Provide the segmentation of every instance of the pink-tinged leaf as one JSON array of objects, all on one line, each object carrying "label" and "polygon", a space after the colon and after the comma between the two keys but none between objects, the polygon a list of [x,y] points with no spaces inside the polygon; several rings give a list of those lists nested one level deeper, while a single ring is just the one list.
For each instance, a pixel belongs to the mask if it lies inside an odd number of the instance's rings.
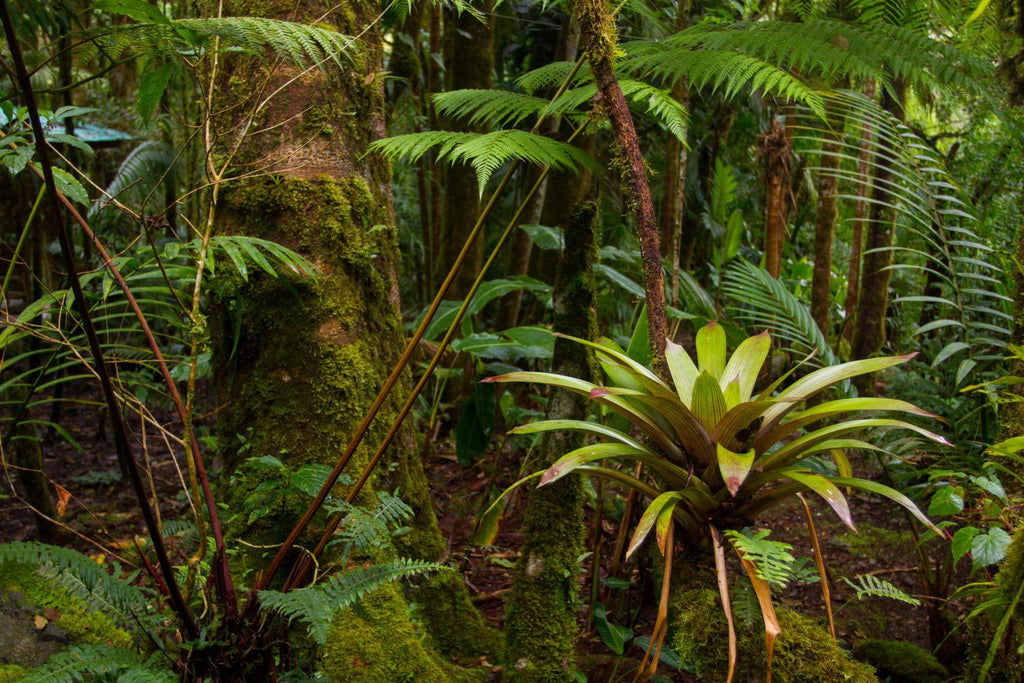
[{"label": "pink-tinged leaf", "polygon": [[787,469],[779,472],[779,475],[790,479],[804,486],[818,495],[825,500],[841,520],[854,531],[856,530],[848,502],[837,486],[828,479],[822,476],[808,472],[794,469]]},{"label": "pink-tinged leaf", "polygon": [[670,531],[673,520],[672,513],[675,507],[675,503],[660,512],[657,519],[656,528],[656,540],[659,548],[664,556],[667,550],[666,545],[670,536]]},{"label": "pink-tinged leaf", "polygon": [[756,452],[752,449],[742,454],[736,453],[726,448],[721,444],[716,444],[717,456],[719,470],[728,489],[734,497],[750,472]]},{"label": "pink-tinged leaf", "polygon": [[[805,399],[824,389],[843,381],[854,377],[879,371],[904,363],[918,354],[914,353],[902,356],[883,357],[852,361],[838,365],[825,367],[810,373],[798,380],[781,392],[776,398],[789,398],[793,397]],[[794,404],[781,404],[766,413],[766,427],[770,427],[775,422],[791,410]]]},{"label": "pink-tinged leaf", "polygon": [[696,365],[683,347],[669,340],[666,344],[666,362],[678,395],[681,401],[688,406],[691,406],[693,386],[699,373]]},{"label": "pink-tinged leaf", "polygon": [[751,397],[754,386],[771,347],[771,338],[767,331],[760,334],[747,338],[736,348],[725,367],[721,379],[721,384],[724,388],[733,381],[738,381],[741,401],[748,401]]},{"label": "pink-tinged leaf", "polygon": [[[728,580],[723,545],[721,535],[715,525],[709,524],[716,570],[717,581],[723,612],[726,618],[728,630],[728,671],[726,683],[731,683],[734,676],[737,657],[737,639],[731,607],[728,584]],[[751,573],[756,576],[756,571]]]},{"label": "pink-tinged leaf", "polygon": [[[678,491],[668,491],[655,498],[647,508],[639,521],[632,537],[626,553],[627,561],[639,547],[656,524],[660,522],[660,516],[665,512],[670,519],[674,507],[682,498]],[[660,538],[661,533],[659,528],[659,548],[662,544]]]},{"label": "pink-tinged leaf", "polygon": [[741,561],[757,597],[764,621],[767,659],[766,683],[771,683],[773,652],[775,641],[782,632],[771,598],[771,593],[768,584],[757,573],[755,566],[738,552]]},{"label": "pink-tinged leaf", "polygon": [[920,510],[908,497],[896,490],[879,483],[858,478],[836,477],[830,477],[831,481],[838,485],[856,488],[881,495],[901,505],[933,532],[941,537],[942,533]]},{"label": "pink-tinged leaf", "polygon": [[660,455],[655,455],[645,449],[638,449],[623,443],[599,443],[582,447],[562,456],[543,473],[539,486],[549,485],[579,468],[592,462],[613,458],[642,462],[667,480],[682,486],[685,482],[688,472],[670,462]]},{"label": "pink-tinged leaf", "polygon": [[593,422],[578,420],[554,419],[556,420],[542,420],[517,426],[507,431],[509,435],[525,435],[551,431],[570,430],[591,433],[622,443],[655,456],[656,454],[644,445],[630,436],[612,428]]}]

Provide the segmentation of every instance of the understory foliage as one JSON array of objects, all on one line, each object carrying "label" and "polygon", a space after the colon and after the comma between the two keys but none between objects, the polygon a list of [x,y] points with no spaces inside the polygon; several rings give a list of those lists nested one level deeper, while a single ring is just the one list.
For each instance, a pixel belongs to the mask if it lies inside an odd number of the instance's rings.
[{"label": "understory foliage", "polygon": [[[665,680],[659,676],[869,681],[880,678],[1020,680],[1023,614],[1021,507],[1024,459],[1021,179],[1019,97],[1024,18],[1012,3],[904,0],[568,3],[350,2],[334,5],[164,0],[0,0],[5,18],[0,68],[0,463],[5,508],[19,511],[0,536],[0,612],[42,643],[40,661],[16,662],[0,633],[0,681],[345,680],[354,666],[370,679],[456,680],[554,670],[565,680]],[[519,556],[524,484],[555,485],[572,483],[574,509],[559,529],[575,540],[555,578],[564,611],[542,627],[558,646],[518,669],[481,617],[539,568]],[[313,463],[302,442],[259,453],[263,424],[223,425],[229,406],[214,371],[223,371],[275,415],[282,402],[309,400],[309,424],[352,424],[352,433],[308,434],[331,455]],[[895,503],[885,521],[912,541],[903,549],[847,543],[848,567],[825,563],[870,496]],[[568,223],[585,207],[599,234],[586,277],[559,283]],[[585,281],[598,333],[592,339],[555,335],[560,297]],[[603,376],[593,382],[548,371],[558,343],[596,357]],[[545,419],[558,389],[581,396],[589,412],[581,419]],[[264,333],[299,330],[319,312],[317,296],[331,315],[289,337],[295,348],[262,348]],[[539,439],[569,431],[577,441],[538,466]],[[361,339],[390,305],[396,341]],[[357,355],[396,359],[378,376]],[[314,376],[297,378],[286,367],[299,355]],[[289,217],[302,229],[270,234]],[[309,208],[330,192],[330,213]],[[807,529],[779,519],[795,510]]]}]

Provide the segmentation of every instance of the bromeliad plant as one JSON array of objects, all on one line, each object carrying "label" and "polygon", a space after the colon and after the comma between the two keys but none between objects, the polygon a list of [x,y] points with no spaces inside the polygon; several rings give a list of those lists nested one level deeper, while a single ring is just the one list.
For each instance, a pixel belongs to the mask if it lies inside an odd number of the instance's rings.
[{"label": "bromeliad plant", "polygon": [[[721,595],[730,629],[730,671],[735,663],[735,640],[729,608],[721,530],[743,528],[765,510],[806,491],[819,495],[849,527],[855,528],[843,488],[859,489],[884,496],[904,507],[927,526],[937,530],[908,497],[885,485],[853,476],[846,452],[851,449],[879,450],[874,445],[851,436],[873,427],[908,429],[943,444],[946,439],[905,420],[855,415],[862,412],[893,412],[935,417],[908,402],[886,398],[841,398],[808,405],[806,400],[854,377],[890,368],[910,359],[913,355],[867,359],[817,369],[784,386],[799,364],[758,393],[754,391],[773,342],[767,332],[747,338],[728,356],[725,329],[712,321],[696,334],[696,364],[684,348],[669,341],[665,354],[671,382],[667,382],[607,340],[600,343],[570,338],[593,349],[611,384],[602,387],[573,377],[539,372],[516,372],[487,379],[493,382],[532,382],[557,387],[588,396],[638,429],[643,438],[598,423],[571,420],[543,420],[512,430],[522,435],[570,428],[598,436],[599,441],[563,455],[549,469],[529,476],[546,486],[571,473],[600,476],[633,490],[650,501],[633,534],[626,556],[634,553],[654,528],[658,544],[670,563],[673,531],[678,529],[689,543],[705,545],[709,537],[714,551]],[[767,583],[754,558],[749,558],[736,546],[758,597],[765,619],[770,671],[772,643],[779,632]],[[663,639],[666,628],[667,580],[653,642]],[[616,469],[612,463],[634,463],[634,471]],[[832,470],[823,460],[831,459],[837,474],[823,474]]]}]

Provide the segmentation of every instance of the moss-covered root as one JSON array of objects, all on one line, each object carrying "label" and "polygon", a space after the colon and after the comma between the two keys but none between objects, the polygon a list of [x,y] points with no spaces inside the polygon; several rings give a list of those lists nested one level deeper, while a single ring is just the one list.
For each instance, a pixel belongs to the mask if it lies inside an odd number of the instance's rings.
[{"label": "moss-covered root", "polygon": [[[524,518],[524,541],[519,562],[514,573],[511,596],[506,608],[507,666],[505,681],[517,683],[572,681],[571,656],[578,626],[577,559],[582,552],[583,520],[583,485],[578,477],[570,476],[552,485],[530,491]],[[565,237],[566,250],[555,288],[555,331],[591,339],[596,331],[593,269],[596,259],[596,205],[588,201],[579,206],[569,221]],[[557,339],[552,371],[589,380],[593,377],[593,358],[584,347]],[[586,403],[573,393],[556,389],[552,394],[548,417],[554,419],[586,419]],[[547,434],[541,445],[540,456],[545,464],[580,445],[577,433],[556,433]]]},{"label": "moss-covered root", "polygon": [[858,644],[855,648],[855,653],[858,658],[874,666],[878,674],[892,683],[942,683],[949,678],[949,673],[929,651],[907,642],[875,639],[869,639]]},{"label": "moss-covered root", "polygon": [[[876,683],[877,679],[871,666],[856,661],[834,644],[827,632],[812,620],[786,608],[776,607],[782,632],[775,644],[773,664],[773,680],[779,683]],[[673,634],[672,645],[684,663],[694,666],[701,681],[725,681],[728,665],[728,630],[716,591],[708,588],[678,590],[673,594],[670,606]],[[738,655],[736,680],[763,680],[767,662],[763,628],[759,618],[748,622],[737,617]]]},{"label": "moss-covered root", "polygon": [[329,639],[324,651],[321,670],[328,680],[337,683],[359,682],[364,683],[455,683],[482,680],[482,673],[462,670],[444,661],[425,644],[426,636],[417,630],[412,621],[407,618],[406,605],[397,586],[389,585],[365,597],[354,607],[341,613],[335,618]]}]

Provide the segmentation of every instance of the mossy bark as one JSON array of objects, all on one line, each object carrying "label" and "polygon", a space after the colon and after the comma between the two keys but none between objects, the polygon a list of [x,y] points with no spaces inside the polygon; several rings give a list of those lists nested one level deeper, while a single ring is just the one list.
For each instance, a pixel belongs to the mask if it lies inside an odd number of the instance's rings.
[{"label": "mossy bark", "polygon": [[773,118],[769,130],[762,135],[759,140],[760,150],[764,160],[765,200],[765,228],[764,251],[765,268],[775,279],[780,276],[783,249],[788,222],[788,195],[790,184],[790,161],[792,154],[791,145],[784,127],[777,119]]},{"label": "mossy bark", "polygon": [[[275,456],[295,467],[303,463],[334,464],[401,352],[403,340],[396,273],[399,257],[390,196],[390,167],[366,152],[368,144],[384,135],[382,49],[375,8],[365,3],[341,3],[325,15],[319,3],[242,0],[225,4],[224,15],[264,16],[332,26],[347,34],[361,33],[345,70],[307,71],[275,61],[223,56],[216,78],[213,102],[215,139],[221,141],[213,150],[215,167],[228,162],[227,176],[243,178],[223,185],[215,219],[215,235],[249,235],[279,242],[311,259],[321,271],[316,280],[249,272],[248,280],[234,275],[219,292],[218,317],[211,324],[223,465],[234,473],[246,457]],[[426,580],[417,614],[426,633],[416,633],[405,599],[397,592],[361,624],[365,634],[358,640],[338,636],[326,648],[324,673],[333,680],[447,680],[450,671],[433,646],[450,655],[479,653],[482,625],[457,574]],[[397,491],[415,512],[412,531],[402,538],[402,555],[442,561],[446,547],[438,526],[411,426],[401,433],[371,481],[371,488]],[[349,466],[349,474],[358,474],[394,419],[408,382],[399,382]],[[289,513],[264,530],[280,536],[298,517]],[[386,641],[401,654],[389,659],[376,641]],[[247,494],[243,486],[229,493],[237,502]],[[357,611],[344,616],[346,624],[361,620]],[[410,600],[420,602],[420,591],[411,589]]]},{"label": "mossy bark", "polygon": [[827,341],[830,329],[831,281],[833,242],[838,214],[837,207],[837,191],[838,179],[836,174],[839,164],[839,148],[837,142],[830,137],[823,147],[823,152],[820,163],[822,167],[818,183],[818,195],[814,239],[814,265],[812,274],[811,309],[812,317]]},{"label": "mossy bark", "polygon": [[[519,683],[573,681],[572,654],[578,627],[578,557],[583,553],[583,481],[577,476],[571,475],[551,485],[533,489],[528,495],[523,528],[524,540],[513,578],[512,593],[506,606],[507,666],[505,681]],[[596,203],[585,202],[578,205],[565,230],[565,249],[554,292],[554,331],[586,339],[593,339],[596,333],[596,299],[593,269],[597,259]],[[583,346],[557,338],[551,371],[593,382],[595,374],[593,354]],[[587,419],[587,401],[573,392],[555,388],[550,396],[548,419]],[[547,466],[560,456],[582,445],[579,432],[561,431],[544,434],[539,450],[541,464]]]}]

